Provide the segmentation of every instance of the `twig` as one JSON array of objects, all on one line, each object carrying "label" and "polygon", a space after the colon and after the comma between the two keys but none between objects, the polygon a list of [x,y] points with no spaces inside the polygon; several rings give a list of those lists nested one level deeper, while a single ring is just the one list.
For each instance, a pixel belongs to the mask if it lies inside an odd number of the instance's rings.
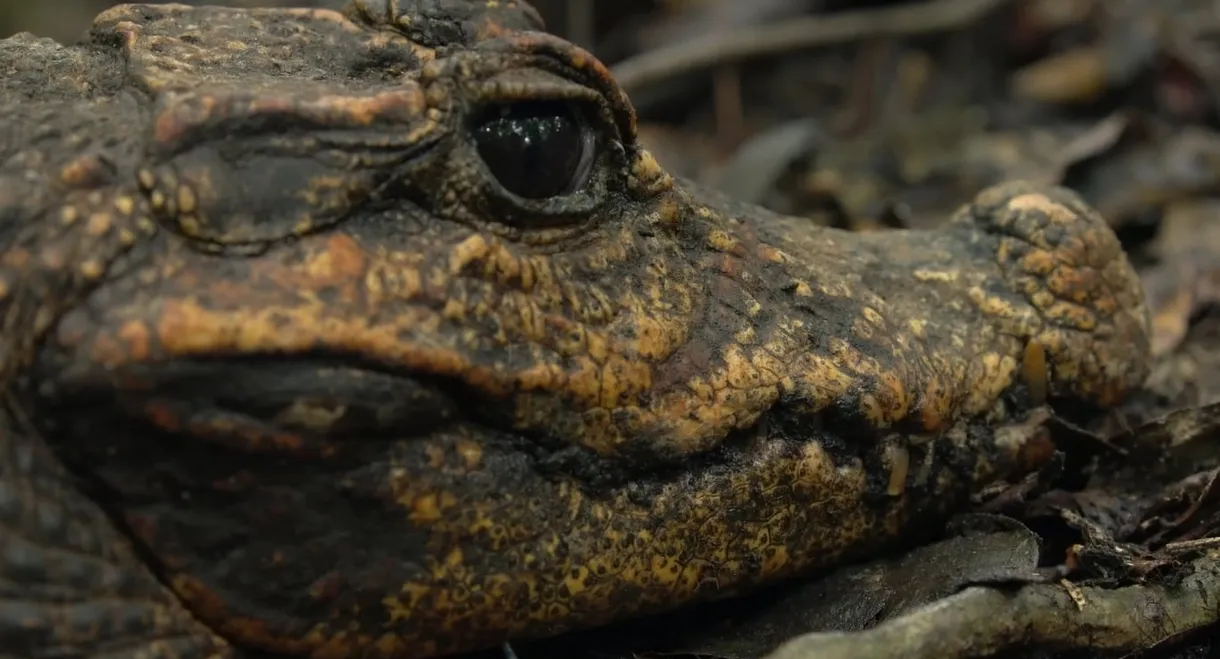
[{"label": "twig", "polygon": [[874,114],[878,93],[879,70],[894,49],[892,40],[878,38],[869,40],[853,63],[854,70],[848,90],[847,101],[843,109],[833,122],[835,135],[849,138],[864,130]]},{"label": "twig", "polygon": [[742,28],[730,33],[717,33],[649,51],[623,61],[612,67],[613,74],[621,87],[630,93],[665,81],[675,75],[748,58],[854,41],[870,37],[911,35],[950,30],[969,23],[985,13],[1003,4],[1008,0],[931,0],[917,5],[837,13],[826,16],[812,16],[775,23]]},{"label": "twig", "polygon": [[568,40],[590,51],[594,49],[596,37],[594,29],[595,19],[595,9],[594,0],[571,0],[567,5],[566,35]]},{"label": "twig", "polygon": [[976,586],[865,631],[837,633],[814,633],[792,639],[765,659],[961,659],[991,655],[1005,649],[1027,646],[1123,651],[1141,650],[1187,631],[1215,623],[1220,617],[1220,553],[1212,552],[1192,562],[1193,571],[1173,587],[1148,583],[1113,589],[1082,587],[1079,592],[1086,604],[1079,609],[1070,594],[1057,584],[1031,584],[1012,591]]},{"label": "twig", "polygon": [[1171,542],[1164,545],[1161,551],[1171,554],[1176,554],[1216,548],[1220,546],[1220,537],[1204,537],[1194,539]]},{"label": "twig", "polygon": [[745,130],[745,123],[740,74],[735,66],[725,66],[716,69],[713,79],[713,105],[715,117],[716,131],[721,153],[732,153],[741,144]]}]

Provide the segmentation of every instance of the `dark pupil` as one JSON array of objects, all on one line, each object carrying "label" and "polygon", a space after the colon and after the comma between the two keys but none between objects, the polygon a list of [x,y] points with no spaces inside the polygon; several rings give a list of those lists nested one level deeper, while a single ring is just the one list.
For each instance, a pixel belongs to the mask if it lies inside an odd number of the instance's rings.
[{"label": "dark pupil", "polygon": [[542,199],[568,193],[581,182],[575,180],[582,166],[586,147],[584,128],[571,108],[565,103],[541,102],[508,105],[493,110],[490,116],[474,128],[474,138],[479,154],[492,174],[507,191],[524,198]]}]

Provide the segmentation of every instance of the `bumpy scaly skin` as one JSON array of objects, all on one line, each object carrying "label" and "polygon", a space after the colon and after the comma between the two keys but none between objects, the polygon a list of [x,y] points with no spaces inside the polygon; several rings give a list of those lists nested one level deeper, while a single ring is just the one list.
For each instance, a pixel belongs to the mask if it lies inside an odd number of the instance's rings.
[{"label": "bumpy scaly skin", "polygon": [[[229,645],[322,657],[425,657],[546,635],[714,597],[912,540],[911,533],[952,513],[977,486],[1029,469],[1047,454],[1022,377],[1024,355],[1045,355],[1054,399],[1112,406],[1143,379],[1147,366],[1147,318],[1137,280],[1105,223],[1069,192],[1015,183],[984,191],[940,231],[846,234],[724,200],[671,179],[636,142],[632,109],[600,63],[573,46],[537,31],[539,20],[523,3],[432,1],[405,8],[359,6],[348,12],[125,6],[99,16],[88,44],[69,48],[25,37],[0,43],[0,111],[9,123],[0,146],[0,357],[8,409],[0,450],[0,639],[32,652],[72,646],[101,657],[122,642],[149,657],[223,656]],[[532,202],[506,197],[475,154],[467,126],[474,107],[525,99],[568,99],[586,108],[600,153],[589,187],[568,197]],[[122,576],[88,582],[69,554]]]}]

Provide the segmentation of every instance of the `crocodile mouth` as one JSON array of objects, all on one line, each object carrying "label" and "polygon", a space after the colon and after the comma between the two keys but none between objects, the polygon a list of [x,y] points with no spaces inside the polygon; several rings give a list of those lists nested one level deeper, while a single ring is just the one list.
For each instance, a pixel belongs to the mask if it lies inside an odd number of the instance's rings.
[{"label": "crocodile mouth", "polygon": [[57,382],[52,396],[57,404],[79,410],[97,406],[108,407],[124,416],[139,419],[166,433],[189,435],[248,452],[293,455],[327,455],[345,440],[406,439],[425,435],[457,420],[460,411],[454,395],[433,376],[391,372],[338,359],[283,357],[246,357],[239,359],[178,360],[154,364],[136,364]]}]

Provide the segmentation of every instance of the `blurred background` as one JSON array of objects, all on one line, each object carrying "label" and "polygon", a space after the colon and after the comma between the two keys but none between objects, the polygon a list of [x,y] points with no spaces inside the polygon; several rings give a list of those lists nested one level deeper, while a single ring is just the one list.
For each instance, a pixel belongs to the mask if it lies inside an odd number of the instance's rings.
[{"label": "blurred background", "polygon": [[[753,0],[747,3],[737,0],[534,0],[530,3],[544,16],[549,30],[596,51],[599,56],[613,58],[651,42],[671,39],[702,30],[722,28],[803,13],[835,10],[843,8],[902,4],[910,0]],[[0,0],[0,38],[24,31],[66,42],[76,41],[83,36],[94,16],[106,8],[120,3],[109,0]],[[185,3],[251,7],[286,6],[341,7],[346,0],[179,0]]]},{"label": "blurred background", "polygon": [[[75,41],[85,33],[93,17],[102,10],[120,3],[109,0],[0,0],[0,39],[23,30],[65,42]],[[532,3],[546,16],[549,26],[563,28],[570,14],[579,15],[582,11],[599,10],[605,15],[610,8],[621,17],[637,13],[647,14],[657,4],[667,4],[645,0],[628,0],[624,2],[598,2],[594,0],[544,0]],[[214,0],[207,2],[184,0],[186,4],[201,4],[256,7],[261,6],[297,6],[340,7],[344,0]],[[610,18],[603,14],[602,22]],[[576,10],[570,13],[569,6]]]}]

